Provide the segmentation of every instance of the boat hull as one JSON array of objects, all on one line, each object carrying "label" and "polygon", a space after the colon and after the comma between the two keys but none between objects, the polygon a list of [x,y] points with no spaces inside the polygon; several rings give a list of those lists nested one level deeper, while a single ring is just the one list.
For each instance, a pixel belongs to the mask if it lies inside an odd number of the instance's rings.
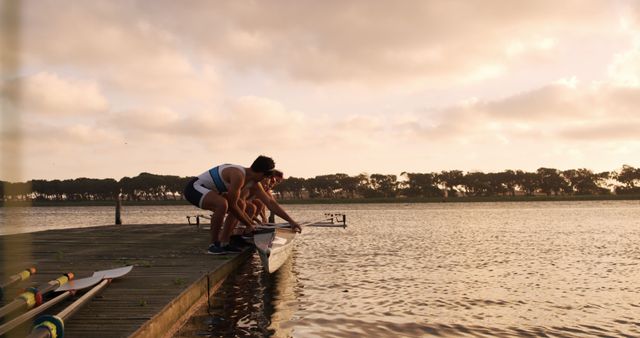
[{"label": "boat hull", "polygon": [[289,258],[292,254],[296,233],[290,229],[284,228],[276,228],[271,231],[254,235],[254,242],[262,263],[263,268],[267,273],[272,273],[278,270]]}]

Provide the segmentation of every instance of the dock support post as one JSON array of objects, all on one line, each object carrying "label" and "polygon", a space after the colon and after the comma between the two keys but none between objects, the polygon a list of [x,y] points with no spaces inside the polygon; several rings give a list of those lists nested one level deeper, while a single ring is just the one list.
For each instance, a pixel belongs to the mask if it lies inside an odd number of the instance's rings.
[{"label": "dock support post", "polygon": [[115,219],[115,223],[116,225],[120,225],[122,224],[121,217],[121,203],[120,196],[118,196],[117,199],[116,204]]}]

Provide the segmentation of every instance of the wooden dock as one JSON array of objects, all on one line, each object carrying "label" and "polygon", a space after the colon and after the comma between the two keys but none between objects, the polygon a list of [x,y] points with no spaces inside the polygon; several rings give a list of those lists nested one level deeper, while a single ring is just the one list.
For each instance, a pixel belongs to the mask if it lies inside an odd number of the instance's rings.
[{"label": "wooden dock", "polygon": [[[250,247],[240,254],[216,256],[205,254],[209,238],[208,231],[184,224],[164,224],[160,225],[120,225],[75,229],[53,230],[28,234],[0,236],[0,261],[4,266],[0,272],[0,280],[4,280],[8,271],[17,272],[31,266],[37,267],[37,273],[19,286],[25,287],[40,285],[58,277],[63,273],[73,272],[77,278],[89,277],[94,271],[132,265],[136,266],[129,274],[112,282],[105,290],[65,323],[65,337],[159,337],[168,336],[189,318],[190,313],[206,300],[207,293],[212,294],[228,274],[249,258],[253,251]],[[78,297],[73,298],[45,312],[54,315]],[[26,326],[14,332],[8,337],[22,337],[31,328]],[[5,302],[13,297],[5,296]]]}]

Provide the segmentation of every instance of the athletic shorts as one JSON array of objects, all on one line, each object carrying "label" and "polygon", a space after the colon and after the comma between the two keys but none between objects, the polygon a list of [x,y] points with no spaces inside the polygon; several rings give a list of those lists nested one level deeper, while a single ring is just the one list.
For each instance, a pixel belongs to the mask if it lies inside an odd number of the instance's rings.
[{"label": "athletic shorts", "polygon": [[197,177],[193,177],[186,185],[184,191],[184,196],[186,200],[197,207],[202,208],[202,202],[205,195],[212,190],[204,186],[202,181],[200,181]]}]

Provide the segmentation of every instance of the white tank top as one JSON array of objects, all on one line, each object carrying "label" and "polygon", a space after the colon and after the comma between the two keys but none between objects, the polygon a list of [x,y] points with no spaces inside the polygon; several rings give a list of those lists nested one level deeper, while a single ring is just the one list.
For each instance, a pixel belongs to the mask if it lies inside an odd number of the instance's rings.
[{"label": "white tank top", "polygon": [[[231,183],[223,178],[222,172],[228,168],[238,168],[246,178],[246,172],[244,167],[239,165],[229,164],[224,164],[212,168],[197,176],[201,184],[205,187],[209,189],[215,190],[221,193],[227,192],[229,188]],[[254,183],[253,181],[249,182],[245,181],[243,188],[250,188]]]}]

